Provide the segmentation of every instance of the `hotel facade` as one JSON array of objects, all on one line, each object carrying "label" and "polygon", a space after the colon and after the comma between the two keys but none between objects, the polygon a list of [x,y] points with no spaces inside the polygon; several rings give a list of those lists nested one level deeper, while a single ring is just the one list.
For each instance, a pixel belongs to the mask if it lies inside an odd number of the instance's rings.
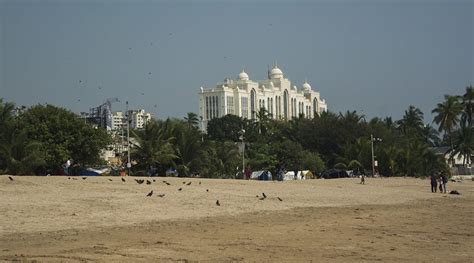
[{"label": "hotel facade", "polygon": [[236,115],[246,119],[255,119],[259,109],[264,108],[272,119],[290,120],[301,115],[307,118],[313,118],[315,115],[327,110],[327,105],[325,100],[321,98],[320,93],[314,90],[306,80],[303,84],[301,88],[291,84],[290,80],[284,77],[283,72],[275,65],[268,72],[268,77],[266,80],[256,81],[251,80],[249,76],[244,70],[238,75],[238,79],[235,80],[227,78],[221,83],[217,84],[215,88],[200,88],[199,97],[199,113],[201,121],[201,129],[206,132],[208,123],[211,119],[220,117],[230,114]]}]

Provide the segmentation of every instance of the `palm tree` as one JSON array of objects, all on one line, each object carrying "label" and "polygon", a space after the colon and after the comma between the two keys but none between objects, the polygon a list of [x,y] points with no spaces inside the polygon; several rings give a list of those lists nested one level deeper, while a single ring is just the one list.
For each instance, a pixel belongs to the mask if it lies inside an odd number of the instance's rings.
[{"label": "palm tree", "polygon": [[188,128],[181,125],[181,126],[178,125],[175,129],[175,147],[177,159],[176,158],[177,168],[180,176],[187,176],[194,173],[198,172],[198,168],[201,162],[201,158],[203,151],[200,135],[196,129]]},{"label": "palm tree", "polygon": [[452,159],[457,154],[459,154],[463,156],[463,166],[470,163],[470,160],[472,155],[474,151],[474,141],[473,130],[474,128],[467,126],[463,124],[460,129],[456,132],[454,143],[454,146],[450,156],[451,156]]},{"label": "palm tree", "polygon": [[423,114],[420,109],[419,109],[414,106],[410,105],[408,110],[406,110],[404,115],[402,119],[398,121],[397,120],[398,127],[402,132],[403,134],[407,135],[413,133],[413,135],[420,135],[422,130],[424,126],[423,121]]},{"label": "palm tree", "polygon": [[5,137],[0,143],[0,168],[4,167],[4,172],[8,174],[21,175],[32,174],[35,170],[37,168],[46,164],[44,159],[44,155],[41,151],[41,145],[40,143],[29,140],[25,131],[18,131],[15,129],[10,129],[5,133]]},{"label": "palm tree", "polygon": [[187,123],[189,128],[192,127],[193,127],[197,128],[199,124],[199,120],[198,115],[192,112],[188,112],[187,115],[188,116],[184,118]]},{"label": "palm tree", "polygon": [[172,142],[173,138],[170,133],[172,128],[169,120],[163,122],[159,122],[152,120],[147,125],[144,130],[132,131],[133,136],[138,141],[132,145],[135,145],[131,152],[132,159],[138,162],[138,166],[148,170],[154,167],[160,167],[166,170],[167,166],[171,166],[173,159],[177,157],[173,148]]},{"label": "palm tree", "polygon": [[443,131],[449,136],[450,140],[451,152],[454,146],[451,134],[453,129],[459,121],[459,116],[462,111],[462,106],[456,97],[446,95],[444,103],[438,103],[436,108],[431,111],[437,114],[434,119],[434,122],[439,125],[438,131]]},{"label": "palm tree", "polygon": [[472,86],[473,85],[466,87],[466,91],[464,95],[463,95],[461,99],[462,99],[461,105],[463,106],[463,111],[462,115],[461,120],[463,123],[467,124],[468,127],[472,127],[473,114],[474,108],[474,90]]}]

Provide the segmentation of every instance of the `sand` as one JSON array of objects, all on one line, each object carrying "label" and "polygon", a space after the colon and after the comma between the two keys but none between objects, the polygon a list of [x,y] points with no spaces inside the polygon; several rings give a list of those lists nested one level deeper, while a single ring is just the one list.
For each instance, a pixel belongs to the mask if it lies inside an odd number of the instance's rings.
[{"label": "sand", "polygon": [[[321,261],[328,262],[369,261],[397,262],[416,261],[474,262],[474,181],[450,182],[447,189],[460,191],[460,196],[430,192],[429,180],[407,178],[367,179],[365,185],[359,184],[359,179],[345,179],[274,182],[185,178],[127,178],[125,183],[117,177],[94,177],[69,179],[63,176],[35,177],[15,176],[12,182],[6,176],[0,176],[0,261],[13,261],[80,262],[85,261],[113,262],[150,261],[180,262],[191,261],[272,261],[280,262]],[[151,185],[135,183],[134,179],[156,180]],[[263,192],[268,197],[260,201]],[[146,196],[153,189],[153,196]]]}]

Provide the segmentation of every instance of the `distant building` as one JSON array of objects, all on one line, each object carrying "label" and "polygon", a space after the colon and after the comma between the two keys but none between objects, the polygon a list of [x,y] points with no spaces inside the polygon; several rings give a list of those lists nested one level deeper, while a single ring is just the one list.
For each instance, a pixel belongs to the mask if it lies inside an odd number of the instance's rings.
[{"label": "distant building", "polygon": [[209,120],[231,114],[235,115],[248,119],[254,119],[260,108],[264,108],[269,113],[270,117],[275,119],[290,120],[301,115],[307,118],[312,118],[317,114],[327,111],[327,105],[325,100],[321,98],[320,93],[314,90],[306,80],[303,84],[301,88],[291,84],[290,80],[284,77],[282,72],[275,64],[272,69],[268,71],[268,79],[259,81],[250,80],[249,76],[244,70],[238,75],[238,79],[234,80],[226,78],[223,83],[219,83],[215,88],[206,88],[201,87],[199,94],[199,112],[202,122],[201,129],[205,131]]},{"label": "distant building", "polygon": [[131,121],[130,128],[137,129],[143,129],[148,122],[152,119],[152,117],[151,113],[146,113],[144,109],[139,109],[141,110],[134,110],[130,111],[130,117]]},{"label": "distant building", "polygon": [[112,130],[119,130],[123,128],[126,128],[126,118],[122,111],[117,111],[112,113]]}]

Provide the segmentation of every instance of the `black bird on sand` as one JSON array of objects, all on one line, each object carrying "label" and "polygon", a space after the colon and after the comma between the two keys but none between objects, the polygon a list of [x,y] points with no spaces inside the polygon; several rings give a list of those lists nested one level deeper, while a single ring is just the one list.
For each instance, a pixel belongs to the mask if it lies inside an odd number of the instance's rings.
[{"label": "black bird on sand", "polygon": [[218,199],[216,202],[217,207],[218,206],[220,206],[220,203]]},{"label": "black bird on sand", "polygon": [[83,180],[86,180],[88,178],[86,177],[82,177]]},{"label": "black bird on sand", "polygon": [[126,182],[127,181],[123,178],[121,178],[122,182]]},{"label": "black bird on sand", "polygon": [[68,181],[69,180],[72,178],[68,177]]},{"label": "black bird on sand", "polygon": [[265,200],[265,197],[261,197],[261,198],[258,199],[260,200]]},{"label": "black bird on sand", "polygon": [[201,182],[199,180],[199,185],[201,185]]},{"label": "black bird on sand", "polygon": [[149,197],[153,195],[153,190],[147,194],[147,197]]},{"label": "black bird on sand", "polygon": [[109,179],[107,180],[112,181],[112,179]]},{"label": "black bird on sand", "polygon": [[152,181],[155,182],[156,182],[154,178]]},{"label": "black bird on sand", "polygon": [[143,180],[135,179],[135,181],[139,184],[141,184],[145,181]]},{"label": "black bird on sand", "polygon": [[188,182],[190,183],[185,184],[189,186],[189,184],[190,186],[192,182]]},{"label": "black bird on sand", "polygon": [[267,197],[264,192],[263,194],[262,192],[263,198],[267,198]]},{"label": "black bird on sand", "polygon": [[182,182],[182,184],[186,184],[186,182]]},{"label": "black bird on sand", "polygon": [[182,191],[182,188],[179,188],[178,191]]},{"label": "black bird on sand", "polygon": [[15,180],[10,176],[7,177],[11,180],[9,181],[11,181]]},{"label": "black bird on sand", "polygon": [[280,201],[284,201],[279,197],[276,198]]},{"label": "black bird on sand", "polygon": [[158,196],[161,198],[162,198],[166,195],[164,194],[159,194]]},{"label": "black bird on sand", "polygon": [[166,182],[165,183],[166,185],[170,185],[170,183]]},{"label": "black bird on sand", "polygon": [[147,180],[146,180],[146,184],[149,185],[151,184],[151,181]]},{"label": "black bird on sand", "polygon": [[206,192],[209,192],[209,189],[206,189]]}]

